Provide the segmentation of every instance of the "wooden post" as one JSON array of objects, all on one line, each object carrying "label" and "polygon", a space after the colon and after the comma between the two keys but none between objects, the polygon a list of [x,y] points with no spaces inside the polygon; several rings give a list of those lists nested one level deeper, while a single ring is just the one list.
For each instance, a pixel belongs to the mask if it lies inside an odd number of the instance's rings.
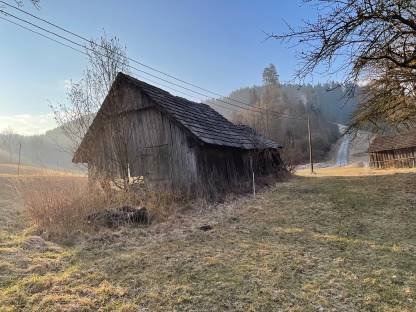
[{"label": "wooden post", "polygon": [[315,173],[314,172],[313,163],[313,158],[312,143],[311,132],[310,121],[310,117],[308,113],[307,120],[308,131],[309,143],[309,150],[310,166],[311,174]]},{"label": "wooden post", "polygon": [[19,147],[18,162],[18,167],[17,174],[18,176],[20,175],[20,171],[21,155],[21,143],[19,143]]},{"label": "wooden post", "polygon": [[252,173],[252,184],[253,196],[255,199],[256,195],[255,182],[255,178],[253,162],[253,157],[254,156],[250,155],[250,165]]}]

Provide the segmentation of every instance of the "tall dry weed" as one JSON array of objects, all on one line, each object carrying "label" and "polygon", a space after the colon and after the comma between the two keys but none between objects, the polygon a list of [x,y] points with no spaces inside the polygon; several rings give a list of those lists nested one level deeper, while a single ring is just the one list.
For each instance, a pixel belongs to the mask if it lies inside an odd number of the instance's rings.
[{"label": "tall dry weed", "polygon": [[88,221],[88,216],[99,213],[119,209],[124,206],[146,207],[153,221],[164,220],[174,213],[180,202],[180,198],[171,193],[161,191],[157,192],[145,189],[128,191],[103,188],[98,184],[89,184],[85,177],[70,177],[46,176],[18,179],[15,186],[17,196],[22,199],[25,210],[34,225],[35,225],[47,235],[61,237],[71,236],[75,233],[92,230],[92,226]]},{"label": "tall dry weed", "polygon": [[105,197],[96,190],[89,189],[87,182],[85,178],[75,178],[52,176],[41,176],[37,177],[20,179],[16,182],[16,194],[22,199],[25,210],[32,222],[42,230],[51,235],[64,235],[72,233],[83,228],[87,214],[98,211],[105,201]]}]

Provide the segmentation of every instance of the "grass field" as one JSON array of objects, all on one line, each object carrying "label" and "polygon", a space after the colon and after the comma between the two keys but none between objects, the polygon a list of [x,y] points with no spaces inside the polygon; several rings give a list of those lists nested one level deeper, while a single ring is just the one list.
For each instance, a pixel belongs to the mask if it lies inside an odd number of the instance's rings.
[{"label": "grass field", "polygon": [[[0,176],[0,213],[2,217],[0,227],[0,311],[88,311],[92,310],[115,311],[375,311],[416,311],[416,174],[395,174],[363,177],[296,177],[287,182],[280,183],[259,194],[256,199],[248,198],[232,199],[221,205],[204,209],[188,210],[174,216],[167,222],[139,228],[125,227],[85,235],[71,245],[43,240],[25,219],[18,202],[14,201],[5,186],[10,178]],[[204,232],[198,228],[203,224],[210,224],[214,229]]]},{"label": "grass field", "polygon": [[297,170],[295,174],[299,176],[312,177],[325,177],[334,176],[345,177],[364,176],[368,176],[387,175],[401,173],[416,173],[416,168],[397,168],[381,169],[377,169],[366,167],[346,166],[344,167],[332,167],[318,168],[314,168],[314,173],[311,175],[310,168],[306,168]]},{"label": "grass field", "polygon": [[[74,176],[86,175],[80,171],[78,172],[70,171],[56,170],[48,168],[42,168],[34,166],[26,165],[21,165],[19,169],[19,175],[24,177],[27,176],[43,176],[47,175],[62,176],[66,176],[68,175]],[[0,177],[17,177],[18,173],[18,165],[14,163],[0,163]]]}]

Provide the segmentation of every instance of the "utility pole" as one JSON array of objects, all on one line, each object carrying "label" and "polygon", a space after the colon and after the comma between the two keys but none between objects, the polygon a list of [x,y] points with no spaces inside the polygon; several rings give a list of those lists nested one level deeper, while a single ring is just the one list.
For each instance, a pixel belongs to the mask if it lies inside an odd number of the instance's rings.
[{"label": "utility pole", "polygon": [[250,158],[250,165],[252,173],[252,184],[253,196],[255,199],[256,195],[255,180],[254,166],[253,163],[253,156],[251,153]]},{"label": "utility pole", "polygon": [[20,170],[21,156],[21,142],[19,143],[19,147],[18,162],[18,169],[17,173],[19,177],[20,174]]},{"label": "utility pole", "polygon": [[310,121],[310,116],[308,112],[307,121],[308,130],[309,142],[309,150],[310,166],[311,174],[315,173],[314,172],[313,163],[313,159],[312,142],[311,134]]}]

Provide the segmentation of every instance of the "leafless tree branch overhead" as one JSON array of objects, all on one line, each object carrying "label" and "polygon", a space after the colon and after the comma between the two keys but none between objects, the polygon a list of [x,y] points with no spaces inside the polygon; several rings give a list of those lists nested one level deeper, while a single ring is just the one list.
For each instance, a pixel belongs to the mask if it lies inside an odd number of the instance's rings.
[{"label": "leafless tree branch overhead", "polygon": [[[38,9],[40,8],[40,2],[42,1],[38,0],[30,0],[30,3],[32,3],[32,5]],[[15,0],[15,3],[20,7],[24,6],[24,1],[22,0]]]},{"label": "leafless tree branch overhead", "polygon": [[[271,34],[270,37],[285,42],[291,42],[296,44],[299,51],[297,55],[301,64],[296,74],[299,79],[303,79],[317,70],[321,66],[333,70],[336,61],[341,63],[340,69],[347,72],[344,82],[355,85],[361,80],[368,80],[368,87],[372,89],[367,93],[365,105],[374,109],[381,103],[374,104],[387,89],[396,94],[401,94],[408,100],[413,96],[416,74],[416,0],[305,0],[306,3],[316,6],[319,12],[328,12],[318,15],[314,21],[307,21],[299,28],[289,27],[287,33],[277,34]],[[408,111],[408,105],[403,105],[400,114],[404,118],[393,118],[396,125],[414,119],[414,109]],[[377,123],[390,116],[385,116],[385,111],[376,110],[372,112],[379,115]],[[389,105],[396,101],[391,98]],[[360,120],[366,123],[370,120]],[[403,111],[406,106],[407,112]]]},{"label": "leafless tree branch overhead", "polygon": [[290,27],[287,33],[269,35],[273,38],[285,41],[292,41],[303,44],[299,56],[302,62],[302,66],[298,73],[299,78],[303,78],[314,71],[320,63],[332,63],[338,56],[351,57],[353,58],[344,60],[352,65],[351,78],[357,78],[361,71],[372,67],[375,61],[385,60],[402,68],[416,69],[416,54],[415,45],[416,23],[416,0],[350,0],[346,1],[338,0],[310,0],[306,2],[332,9],[327,15],[319,15],[314,22],[308,21],[301,27],[297,29]]}]

